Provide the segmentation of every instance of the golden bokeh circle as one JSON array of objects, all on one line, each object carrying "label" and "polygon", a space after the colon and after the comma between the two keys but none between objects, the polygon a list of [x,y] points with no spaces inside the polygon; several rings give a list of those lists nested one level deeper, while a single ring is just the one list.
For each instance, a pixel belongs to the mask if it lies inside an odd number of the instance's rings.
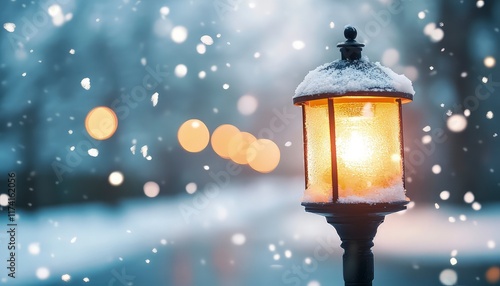
[{"label": "golden bokeh circle", "polygon": [[249,145],[247,152],[247,160],[250,167],[255,170],[262,173],[268,173],[274,170],[278,165],[280,161],[280,150],[278,146],[271,140],[267,139],[258,139]]},{"label": "golden bokeh circle", "polygon": [[209,142],[210,136],[209,131],[206,125],[201,121],[197,119],[190,119],[183,123],[179,128],[177,136],[180,144],[186,151],[194,153],[199,152],[205,149]]},{"label": "golden bokeh circle", "polygon": [[105,140],[113,136],[116,131],[118,127],[118,119],[114,111],[108,107],[102,106],[98,106],[89,111],[86,117],[85,122],[85,126],[86,130],[91,137],[97,140]]},{"label": "golden bokeh circle", "polygon": [[229,158],[234,162],[238,164],[248,164],[247,158],[246,153],[247,155],[247,150],[250,144],[257,140],[253,135],[247,132],[239,132],[231,137],[230,141],[229,139],[228,150]]},{"label": "golden bokeh circle", "polygon": [[223,124],[216,128],[213,132],[211,138],[211,145],[214,151],[221,157],[225,159],[230,159],[229,152],[229,142],[232,137],[241,132],[238,128],[232,125],[228,124]]}]

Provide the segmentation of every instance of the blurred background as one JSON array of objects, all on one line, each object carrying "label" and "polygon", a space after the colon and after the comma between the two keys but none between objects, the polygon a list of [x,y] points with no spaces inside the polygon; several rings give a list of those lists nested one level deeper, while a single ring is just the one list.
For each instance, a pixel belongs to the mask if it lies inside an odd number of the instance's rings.
[{"label": "blurred background", "polygon": [[[17,173],[16,205],[18,260],[16,279],[10,278],[5,267],[0,267],[0,283],[18,285],[341,285],[342,277],[340,242],[335,231],[321,217],[305,213],[300,204],[303,188],[302,118],[299,108],[292,105],[293,92],[309,70],[340,57],[336,44],[344,40],[343,29],[348,23],[358,28],[358,41],[366,44],[362,54],[412,79],[416,94],[413,102],[404,106],[407,195],[412,199],[408,212],[387,217],[375,240],[376,277],[373,285],[500,285],[500,176],[499,113],[500,105],[500,73],[498,69],[500,34],[500,1],[427,1],[393,0],[365,1],[206,0],[180,1],[137,1],[13,0],[0,3],[0,48],[0,174]],[[280,149],[279,165],[271,173],[259,173],[248,166],[236,167],[216,154],[210,145],[200,152],[188,153],[179,145],[178,130],[188,119],[199,119],[211,133],[221,124],[230,124],[259,138],[271,139]],[[108,140],[93,140],[84,126],[87,114],[96,106],[107,106],[117,114],[118,128]],[[7,189],[2,186],[0,200],[4,215],[2,227],[7,229]],[[7,259],[7,232],[0,233],[1,260]]]}]

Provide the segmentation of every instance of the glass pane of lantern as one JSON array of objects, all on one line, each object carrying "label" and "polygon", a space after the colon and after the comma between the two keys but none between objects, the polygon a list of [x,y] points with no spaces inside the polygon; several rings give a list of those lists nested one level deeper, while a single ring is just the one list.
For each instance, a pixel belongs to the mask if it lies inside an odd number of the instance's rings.
[{"label": "glass pane of lantern", "polygon": [[303,201],[310,202],[332,202],[332,186],[331,163],[330,142],[329,123],[328,104],[326,99],[310,101],[304,104],[303,109],[305,117],[304,123],[305,127],[306,159],[307,164],[306,177],[307,186],[304,195]]},{"label": "glass pane of lantern", "polygon": [[334,98],[337,159],[337,169],[339,198],[338,202],[344,203],[365,202],[383,202],[404,201],[406,198],[403,183],[403,171],[401,155],[399,104],[394,98],[362,98]]}]

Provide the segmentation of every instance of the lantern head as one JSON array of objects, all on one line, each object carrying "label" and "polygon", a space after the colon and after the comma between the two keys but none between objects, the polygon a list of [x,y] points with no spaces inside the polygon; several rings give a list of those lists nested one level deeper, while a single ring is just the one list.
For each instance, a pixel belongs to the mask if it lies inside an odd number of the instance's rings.
[{"label": "lantern head", "polygon": [[304,152],[306,188],[303,199],[304,203],[337,203],[341,204],[358,203],[381,203],[404,202],[408,200],[405,193],[403,136],[402,129],[402,104],[412,101],[414,92],[411,81],[403,75],[398,75],[388,68],[361,56],[362,44],[355,40],[357,33],[354,27],[346,26],[344,33],[347,40],[338,44],[342,55],[341,59],[323,65],[308,73],[302,83],[297,87],[293,100],[294,104],[302,107],[303,119]]}]

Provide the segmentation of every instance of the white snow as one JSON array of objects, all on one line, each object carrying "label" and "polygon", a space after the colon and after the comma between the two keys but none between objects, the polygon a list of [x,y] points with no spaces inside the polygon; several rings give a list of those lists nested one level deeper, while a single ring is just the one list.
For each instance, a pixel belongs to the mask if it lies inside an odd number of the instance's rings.
[{"label": "white snow", "polygon": [[197,191],[197,187],[196,183],[192,182],[191,182],[187,184],[185,188],[187,193],[190,194],[192,194],[196,192]]},{"label": "white snow", "polygon": [[486,116],[488,119],[492,119],[494,115],[492,111],[488,111],[486,114]]},{"label": "white snow", "polygon": [[32,255],[38,255],[40,252],[40,245],[41,244],[33,242],[35,243],[30,243],[28,246],[28,252]]},{"label": "white snow", "polygon": [[148,147],[149,146],[145,145],[141,147],[141,150],[140,150],[144,158],[146,158],[148,153]]},{"label": "white snow", "polygon": [[182,78],[186,75],[188,71],[187,67],[183,64],[180,64],[176,66],[174,72],[177,77]]},{"label": "white snow", "polygon": [[81,81],[81,85],[85,90],[89,90],[91,86],[90,84],[90,80],[87,76],[85,79],[84,77]]},{"label": "white snow", "polygon": [[7,23],[4,23],[3,28],[4,26],[4,29],[11,33],[15,31],[16,25],[14,23],[10,23],[11,22]]},{"label": "white snow", "polygon": [[235,233],[231,238],[232,243],[236,245],[242,245],[246,242],[246,238],[244,234],[240,233]]},{"label": "white snow", "polygon": [[440,165],[436,164],[437,165],[433,165],[431,170],[433,170],[431,171],[435,174],[439,174],[440,173],[442,169]]},{"label": "white snow", "polygon": [[203,44],[201,43],[196,46],[196,51],[200,54],[205,54],[206,50],[206,46]]},{"label": "white snow", "polygon": [[43,280],[47,279],[50,275],[50,272],[48,268],[44,267],[39,267],[36,271],[36,275],[38,279]]},{"label": "white snow", "polygon": [[381,65],[380,63],[370,63],[367,57],[362,58],[345,65],[346,61],[337,60],[331,63],[324,64],[309,72],[297,88],[295,92],[295,97],[310,95],[318,95],[327,93],[338,94],[343,94],[349,92],[369,91],[386,92],[401,92],[411,94],[415,94],[411,81],[406,76],[397,74],[390,69]]},{"label": "white snow", "polygon": [[156,106],[158,102],[158,96],[159,96],[158,92],[155,92],[151,97],[151,99],[153,106]]},{"label": "white snow", "polygon": [[6,194],[0,194],[0,206],[4,207],[8,206],[8,202],[9,196]]},{"label": "white snow", "polygon": [[439,278],[440,282],[444,285],[454,285],[456,284],[458,280],[458,276],[455,270],[451,269],[445,269],[440,273]]},{"label": "white snow", "polygon": [[184,42],[187,39],[188,35],[188,30],[183,26],[177,26],[173,28],[171,32],[171,38],[174,42],[179,44]]},{"label": "white snow", "polygon": [[208,35],[205,35],[200,38],[200,39],[202,43],[209,46],[213,44],[214,42],[214,41],[212,37]]},{"label": "white snow", "polygon": [[169,7],[165,6],[163,6],[159,9],[161,10],[159,11],[162,16],[166,16],[168,15],[170,11]]},{"label": "white snow", "polygon": [[446,190],[443,190],[440,194],[440,198],[443,200],[448,200],[450,196],[450,192]]},{"label": "white snow", "polygon": [[455,132],[460,132],[464,131],[467,126],[467,121],[466,117],[460,114],[455,114],[448,117],[447,122],[447,126],[450,131]]},{"label": "white snow", "polygon": [[469,204],[474,202],[475,198],[474,194],[473,193],[469,191],[470,192],[467,192],[464,196],[464,202]]},{"label": "white snow", "polygon": [[297,40],[292,42],[292,47],[296,50],[301,50],[305,48],[305,44],[304,42],[300,40]]},{"label": "white snow", "polygon": [[61,280],[65,282],[69,282],[71,280],[71,276],[68,274],[64,274],[61,276]]},{"label": "white snow", "polygon": [[93,157],[97,157],[99,152],[98,153],[98,149],[94,148],[92,148],[88,150],[88,154]]},{"label": "white snow", "polygon": [[[404,189],[402,181],[399,181],[386,188],[374,188],[366,191],[366,195],[362,196],[353,193],[349,190],[339,190],[339,197],[337,201],[339,203],[345,204],[366,203],[373,204],[377,203],[396,202],[407,201],[408,199],[405,194],[406,190]],[[332,202],[332,189],[325,188],[325,186],[310,186],[305,190],[302,202]]]}]

